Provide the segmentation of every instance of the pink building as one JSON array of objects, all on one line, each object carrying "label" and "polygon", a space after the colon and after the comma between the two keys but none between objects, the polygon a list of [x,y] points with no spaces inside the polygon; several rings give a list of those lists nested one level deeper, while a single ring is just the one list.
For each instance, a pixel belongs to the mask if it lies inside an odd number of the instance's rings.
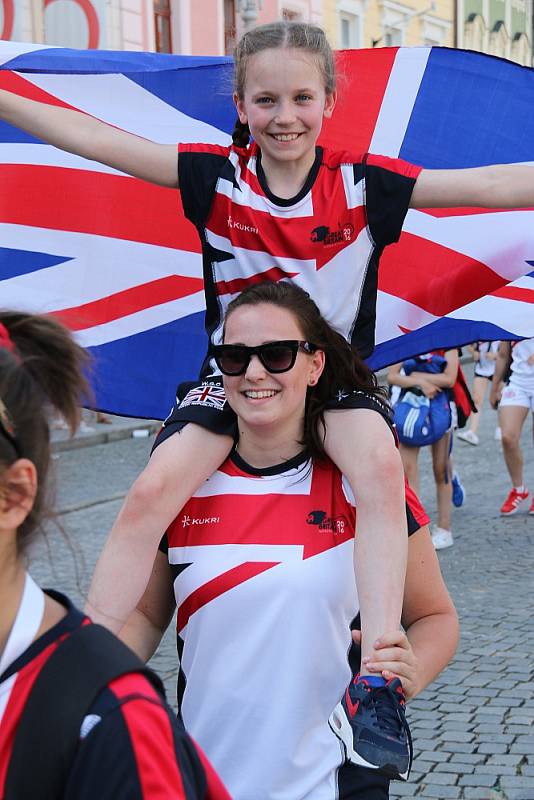
[{"label": "pink building", "polygon": [[67,47],[145,50],[200,55],[219,55],[231,52],[236,35],[240,35],[246,25],[259,24],[283,18],[294,19],[322,23],[322,0],[0,0],[0,39],[29,41]]}]

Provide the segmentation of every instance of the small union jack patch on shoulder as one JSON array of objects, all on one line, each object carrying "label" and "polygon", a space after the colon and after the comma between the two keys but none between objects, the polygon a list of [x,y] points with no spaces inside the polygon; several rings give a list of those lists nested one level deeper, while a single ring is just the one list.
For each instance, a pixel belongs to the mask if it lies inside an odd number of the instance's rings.
[{"label": "small union jack patch on shoulder", "polygon": [[187,394],[180,404],[179,408],[184,408],[188,406],[200,406],[213,408],[222,411],[226,401],[224,389],[222,386],[203,384],[189,390]]}]

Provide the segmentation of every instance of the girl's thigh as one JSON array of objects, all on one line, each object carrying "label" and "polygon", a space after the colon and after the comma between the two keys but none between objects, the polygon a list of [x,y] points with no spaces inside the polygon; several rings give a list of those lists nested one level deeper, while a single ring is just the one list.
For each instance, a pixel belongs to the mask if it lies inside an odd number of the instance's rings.
[{"label": "girl's thigh", "polygon": [[503,438],[510,439],[519,439],[523,425],[529,411],[527,407],[520,405],[511,405],[499,405],[499,424],[501,428]]}]

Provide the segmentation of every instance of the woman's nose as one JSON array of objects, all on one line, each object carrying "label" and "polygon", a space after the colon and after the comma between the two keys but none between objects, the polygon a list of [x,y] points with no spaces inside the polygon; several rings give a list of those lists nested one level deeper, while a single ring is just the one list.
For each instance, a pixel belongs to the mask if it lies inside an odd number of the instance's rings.
[{"label": "woman's nose", "polygon": [[245,373],[245,377],[256,380],[260,378],[265,376],[266,371],[257,354],[253,354],[251,357]]}]

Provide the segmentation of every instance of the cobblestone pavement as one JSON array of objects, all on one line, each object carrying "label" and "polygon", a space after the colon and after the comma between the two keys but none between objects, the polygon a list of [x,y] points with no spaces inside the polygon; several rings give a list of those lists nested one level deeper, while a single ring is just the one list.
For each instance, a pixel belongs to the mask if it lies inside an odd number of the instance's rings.
[{"label": "cobblestone pavement", "polygon": [[[431,800],[534,800],[534,517],[521,513],[503,520],[497,512],[510,487],[499,445],[493,438],[497,415],[485,405],[480,431],[482,443],[477,447],[455,442],[455,461],[467,491],[466,504],[453,512],[454,546],[439,555],[445,578],[461,618],[462,638],[454,661],[428,689],[408,705],[415,748],[414,768],[409,784],[392,784],[391,798],[414,797]],[[48,546],[39,543],[32,555],[32,572],[43,585],[53,584],[79,601],[84,594],[95,560],[126,490],[147,459],[151,439],[127,439],[56,453],[59,486],[58,507],[65,512],[57,519],[68,535],[67,540],[53,526],[49,526]],[[171,698],[175,695],[176,653],[172,633],[168,632],[152,663],[164,678]],[[428,453],[421,452],[422,498],[432,519],[435,515],[435,500]],[[526,459],[525,482],[534,491],[534,458],[531,419],[526,422],[522,442]]]}]

